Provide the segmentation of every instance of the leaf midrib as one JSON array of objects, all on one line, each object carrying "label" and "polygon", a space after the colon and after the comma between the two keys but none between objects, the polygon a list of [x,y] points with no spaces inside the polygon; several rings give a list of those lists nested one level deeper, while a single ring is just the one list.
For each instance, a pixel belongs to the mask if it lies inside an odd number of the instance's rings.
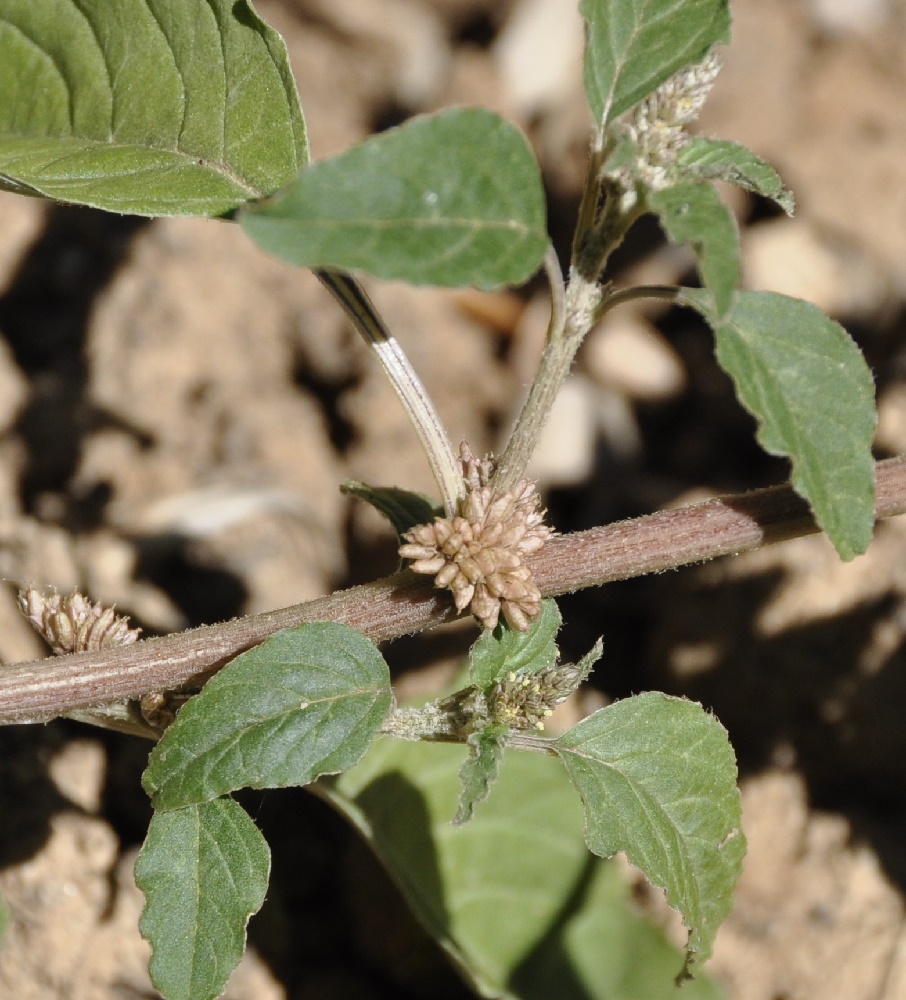
[{"label": "leaf midrib", "polygon": [[[185,160],[188,165],[209,170],[222,176],[239,189],[248,193],[251,198],[263,198],[274,192],[256,188],[221,161],[211,160],[203,156],[194,155],[180,148],[149,143],[104,141],[80,137],[75,135],[34,137],[26,134],[6,133],[0,136],[0,150],[5,139],[10,139],[31,144],[48,143],[70,144],[81,147],[84,152],[97,149],[138,150],[151,153],[165,153]],[[28,155],[27,148],[24,155]]]}]

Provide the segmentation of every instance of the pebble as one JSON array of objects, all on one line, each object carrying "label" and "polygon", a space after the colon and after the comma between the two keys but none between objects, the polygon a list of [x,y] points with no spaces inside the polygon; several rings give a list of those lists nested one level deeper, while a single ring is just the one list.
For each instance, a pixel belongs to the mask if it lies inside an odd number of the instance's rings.
[{"label": "pebble", "polygon": [[494,47],[493,54],[512,108],[519,118],[526,117],[539,110],[557,105],[573,88],[582,63],[583,30],[577,4],[554,0],[523,0],[509,19]]},{"label": "pebble", "polygon": [[675,397],[686,387],[686,374],[681,360],[672,347],[648,320],[624,310],[610,317],[589,335],[583,347],[582,359],[585,371],[600,384],[619,391],[634,400],[659,401]]},{"label": "pebble", "polygon": [[752,226],[742,237],[744,283],[747,288],[774,291],[814,303],[825,312],[834,316],[854,316],[872,314],[880,303],[887,303],[892,293],[890,278],[876,262],[847,242],[822,234],[807,219],[777,219]]},{"label": "pebble", "polygon": [[528,465],[527,477],[540,481],[544,486],[566,486],[582,482],[589,477],[594,463],[596,412],[595,400],[596,388],[588,379],[574,374],[565,382],[558,395],[538,445]]}]

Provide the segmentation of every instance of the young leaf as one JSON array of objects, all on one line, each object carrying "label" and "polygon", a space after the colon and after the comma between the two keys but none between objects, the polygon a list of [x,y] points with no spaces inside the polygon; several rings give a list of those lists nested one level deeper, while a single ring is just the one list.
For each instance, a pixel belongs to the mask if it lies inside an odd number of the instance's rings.
[{"label": "young leaf", "polygon": [[551,666],[556,662],[558,651],[555,639],[563,620],[554,599],[547,599],[542,602],[541,614],[531,623],[528,632],[520,632],[507,626],[505,622],[501,622],[493,631],[484,631],[472,647],[470,654],[470,682],[483,690],[511,673],[523,670],[535,674]]},{"label": "young leaf", "polygon": [[228,797],[153,816],[146,839],[135,864],[136,882],[147,897],[139,929],[152,946],[150,972],[153,984],[167,1000],[212,1000],[223,993],[228,979],[243,955],[247,920],[263,905],[269,877],[270,857],[266,841],[243,809]]},{"label": "young leaf", "polygon": [[767,452],[792,459],[792,485],[809,502],[817,520],[844,560],[864,551],[871,538],[874,520],[874,466],[870,449],[876,424],[872,375],[862,355],[845,330],[810,303],[771,292],[740,292],[725,319],[717,322],[705,292],[684,290],[683,299],[703,313],[715,330],[718,362],[734,381],[740,402],[759,421],[758,440]]},{"label": "young leaf", "polygon": [[115,4],[59,0],[53,3],[6,3],[0,11],[0,187],[118,212],[146,215],[219,215],[285,185],[309,159],[304,123],[282,38],[259,18],[246,0],[119,0]]},{"label": "young leaf", "polygon": [[442,515],[443,509],[428,496],[394,487],[375,487],[361,482],[347,481],[340,486],[341,492],[358,497],[368,503],[388,519],[399,536],[414,526],[432,522],[436,516]]},{"label": "young leaf", "polygon": [[648,193],[648,203],[659,219],[671,242],[678,244],[690,243],[697,256],[699,271],[703,285],[712,293],[718,315],[723,316],[730,307],[741,276],[738,231],[734,217],[710,184],[681,184]]},{"label": "young leaf", "polygon": [[586,22],[586,49],[584,71],[585,91],[596,125],[601,131],[617,116],[645,97],[678,70],[701,60],[712,46],[729,41],[730,17],[728,0],[582,0],[581,10]]},{"label": "young leaf", "polygon": [[588,678],[603,653],[603,638],[599,637],[589,651],[583,655],[575,666],[577,674],[581,677],[583,682]]},{"label": "young leaf", "polygon": [[461,747],[379,738],[358,767],[321,783],[325,792],[368,841],[426,929],[437,940],[481,996],[515,1000],[702,1000],[717,1000],[716,988],[703,975],[677,994],[672,981],[682,958],[657,929],[645,923],[632,908],[628,886],[618,867],[589,855],[583,840],[581,804],[561,764],[538,754],[506,752],[491,796],[467,825],[455,829],[449,824],[460,789]]},{"label": "young leaf", "polygon": [[320,775],[348,769],[363,756],[392,703],[388,668],[376,647],[359,632],[337,623],[313,623],[282,631],[227,664],[180,712],[152,753],[142,781],[156,808],[166,810],[210,800],[242,787],[281,787],[307,784]]},{"label": "young leaf", "polygon": [[445,286],[473,285],[486,289],[526,280],[539,266],[547,245],[544,195],[538,164],[522,133],[488,109],[459,109],[418,117],[336,157],[310,166],[280,195],[244,209],[238,218],[251,237],[268,251],[300,266],[360,269],[378,277]]},{"label": "young leaf", "polygon": [[718,927],[729,912],[746,847],[740,825],[740,800],[736,782],[736,763],[724,728],[698,704],[656,693],[648,693],[620,701],[591,715],[553,743],[584,802],[586,818],[586,840],[591,851],[606,858],[622,850],[653,884],[665,890],[669,904],[681,912],[690,932],[684,973],[691,973],[709,956]]},{"label": "young leaf", "polygon": [[779,175],[772,166],[742,145],[731,141],[694,137],[679,154],[678,164],[691,179],[706,180],[722,180],[774,201],[789,215],[793,214],[795,202],[792,192],[785,188]]},{"label": "young leaf", "polygon": [[460,826],[471,820],[475,805],[486,800],[497,777],[504,750],[504,739],[508,731],[506,726],[492,725],[470,735],[467,741],[471,752],[458,773],[463,786],[456,815],[453,821],[453,826]]}]

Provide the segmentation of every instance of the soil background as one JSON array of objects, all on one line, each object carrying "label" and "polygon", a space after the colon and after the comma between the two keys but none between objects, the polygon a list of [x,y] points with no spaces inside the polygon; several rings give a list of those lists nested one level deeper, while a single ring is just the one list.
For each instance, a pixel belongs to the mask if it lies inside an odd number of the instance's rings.
[{"label": "soil background", "polygon": [[[204,220],[137,220],[4,195],[0,197],[0,577],[74,588],[113,604],[152,635],[297,602],[395,570],[393,541],[378,517],[337,491],[346,478],[432,491],[431,476],[402,410],[366,350],[313,277],[263,256],[235,226]],[[731,1000],[897,1000],[906,999],[906,519],[882,523],[869,553],[844,566],[823,538],[808,538],[745,556],[585,592],[564,600],[563,655],[581,655],[603,630],[606,656],[585,706],[650,688],[685,694],[714,709],[737,748],[750,850],[734,913],[721,931],[710,968]],[[759,200],[726,192],[742,226],[746,285],[809,298],[847,326],[874,368],[879,402],[878,457],[906,451],[906,7],[902,0],[735,0],[735,38],[700,126],[705,133],[741,141],[776,165],[798,197],[797,216],[787,220]],[[543,166],[554,242],[566,260],[590,128],[581,89],[581,28],[570,0],[259,0],[258,9],[287,39],[316,159],[331,155],[416,113],[456,103],[487,104],[516,121],[531,138]],[[0,996],[28,1000],[153,997],[137,923],[142,903],[130,871],[150,813],[139,786],[147,743],[62,722],[0,730],[0,889],[11,915],[0,955]],[[782,482],[789,469],[760,452],[704,329],[682,314],[656,307],[614,315],[587,341],[534,464],[556,527],[563,533],[703,497]],[[261,796],[255,812],[275,852],[269,901],[250,929],[252,946],[226,994],[232,998],[454,998],[468,995],[442,957],[421,936],[355,839],[327,809],[302,791]],[[548,316],[543,285],[489,296],[368,283],[374,298],[425,381],[453,438],[481,450],[499,449],[534,369]],[[401,641],[386,651],[404,691],[442,684],[475,635],[461,628]],[[655,225],[641,224],[620,252],[613,275],[619,282],[691,281],[691,257],[664,244]],[[0,591],[0,659],[9,664],[47,653],[15,610],[13,585]]]}]

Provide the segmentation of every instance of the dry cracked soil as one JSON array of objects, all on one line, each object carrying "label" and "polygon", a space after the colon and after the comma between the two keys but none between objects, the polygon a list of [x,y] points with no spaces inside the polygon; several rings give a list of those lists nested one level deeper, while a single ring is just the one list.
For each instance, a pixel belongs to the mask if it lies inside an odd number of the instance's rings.
[{"label": "dry cracked soil", "polygon": [[[0,577],[81,589],[127,613],[151,635],[293,603],[394,571],[393,541],[377,517],[337,489],[346,478],[432,491],[429,472],[405,416],[372,359],[314,278],[264,256],[234,226],[198,219],[137,220],[5,195],[0,197]],[[587,703],[653,688],[695,697],[718,714],[738,751],[749,853],[734,912],[721,930],[710,969],[730,1000],[903,1000],[906,996],[906,518],[884,522],[867,554],[845,565],[818,536],[752,554],[581,593],[564,600],[563,653],[580,655],[603,630],[606,662]],[[875,375],[879,406],[878,457],[906,452],[906,2],[898,0],[735,0],[735,38],[700,126],[705,133],[741,141],[775,164],[799,198],[795,219],[727,191],[741,225],[746,285],[809,298],[844,324],[863,348]],[[580,83],[581,29],[569,0],[260,0],[258,8],[286,37],[317,159],[417,113],[456,103],[491,105],[524,128],[542,161],[554,240],[565,254],[578,201],[589,131]],[[147,743],[61,721],[0,731],[0,889],[11,914],[0,954],[0,996],[24,1000],[152,998],[132,865],[150,815],[139,785]],[[677,313],[651,308],[617,314],[586,342],[533,466],[558,531],[576,530],[709,495],[741,491],[786,479],[786,466],[763,455],[701,328]],[[374,865],[328,809],[300,791],[259,800],[258,817],[275,850],[273,887],[227,997],[256,1000],[467,996],[451,967],[422,939]],[[542,284],[489,296],[369,284],[372,295],[427,385],[450,432],[481,450],[499,448],[536,363],[548,309]],[[403,689],[426,691],[449,676],[474,634],[462,630],[406,640],[388,651]],[[618,281],[675,282],[690,274],[690,259],[643,224],[614,262]],[[12,585],[0,592],[0,660],[10,664],[46,653],[16,611]]]}]

